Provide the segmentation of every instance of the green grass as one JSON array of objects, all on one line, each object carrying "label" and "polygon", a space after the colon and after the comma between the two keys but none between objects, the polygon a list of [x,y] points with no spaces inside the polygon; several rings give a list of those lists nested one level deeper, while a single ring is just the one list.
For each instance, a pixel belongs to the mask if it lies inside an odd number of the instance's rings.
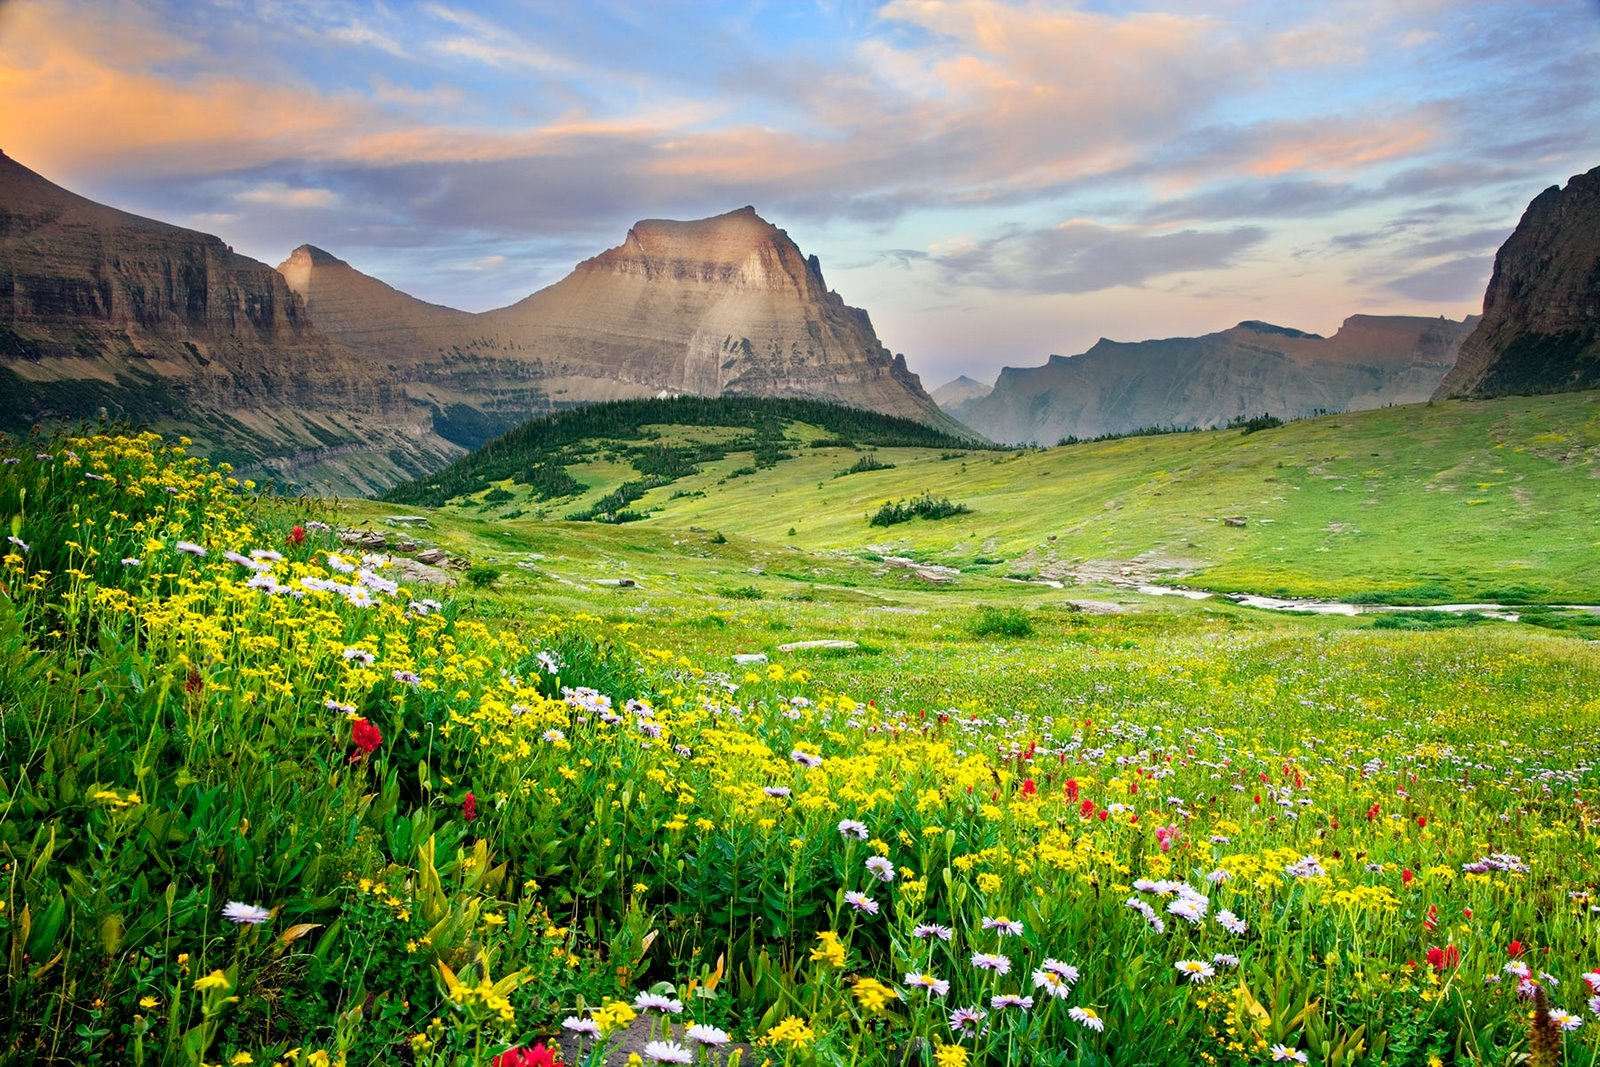
[{"label": "green grass", "polygon": [[[1312,419],[1248,434],[1234,430],[1130,438],[1027,451],[950,453],[948,449],[879,447],[874,455],[894,467],[835,477],[859,457],[844,447],[795,447],[775,466],[730,478],[754,453],[735,451],[630,503],[648,528],[704,527],[808,550],[903,554],[964,568],[987,566],[991,573],[1079,580],[1129,572],[1220,591],[1431,603],[1504,599],[1551,603],[1600,601],[1600,570],[1592,566],[1600,520],[1600,469],[1593,450],[1600,441],[1600,393],[1439,403]],[[875,530],[868,523],[883,505],[928,493],[951,497],[972,509],[966,515]],[[584,462],[571,469],[589,488],[576,504],[584,507],[638,474],[630,464]],[[1223,524],[1232,515],[1246,519],[1243,528]]]}]

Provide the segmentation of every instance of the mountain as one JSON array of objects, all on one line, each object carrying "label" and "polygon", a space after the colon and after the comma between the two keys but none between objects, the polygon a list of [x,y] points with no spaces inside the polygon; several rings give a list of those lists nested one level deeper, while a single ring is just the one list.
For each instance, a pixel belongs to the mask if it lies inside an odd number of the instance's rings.
[{"label": "mountain", "polygon": [[1252,320],[1209,335],[1124,343],[1102,339],[1086,352],[1072,357],[1053,355],[1043,367],[1003,369],[991,393],[962,407],[963,422],[997,442],[1050,444],[1067,437],[1088,438],[1152,427],[1215,427],[1237,418],[1267,413],[1290,419],[1323,411],[1360,410],[1427,400],[1454,362],[1460,345],[1475,319],[1457,322],[1440,318],[1356,315],[1347,319],[1332,338]]},{"label": "mountain", "polygon": [[867,314],[827,288],[816,256],[805,257],[786,233],[746,208],[692,223],[649,219],[633,225],[622,244],[581,263],[565,279],[508,307],[472,314],[426,304],[365,275],[324,251],[304,245],[278,268],[324,330],[402,380],[408,396],[435,409],[438,432],[470,447],[528,417],[577,404],[662,394],[725,395],[818,399],[915,419],[957,433],[964,429],[939,410],[901,358],[880,344]]},{"label": "mountain", "polygon": [[964,374],[932,391],[931,396],[935,403],[945,412],[958,420],[963,420],[966,409],[974,402],[988,395],[993,390],[993,386],[973,379]]},{"label": "mountain", "polygon": [[1485,297],[1482,321],[1462,345],[1460,359],[1438,388],[1438,397],[1484,397],[1600,388],[1600,169],[1572,177],[1565,189],[1552,185],[1530,203],[1517,227],[1499,250]]},{"label": "mountain", "polygon": [[432,434],[427,418],[392,380],[368,373],[358,356],[319,331],[282,277],[265,264],[235,253],[218,238],[106,207],[60,188],[0,152],[0,429],[21,433],[40,420],[108,415],[191,435],[208,452],[247,470],[348,491],[369,491],[438,467],[461,450]]}]

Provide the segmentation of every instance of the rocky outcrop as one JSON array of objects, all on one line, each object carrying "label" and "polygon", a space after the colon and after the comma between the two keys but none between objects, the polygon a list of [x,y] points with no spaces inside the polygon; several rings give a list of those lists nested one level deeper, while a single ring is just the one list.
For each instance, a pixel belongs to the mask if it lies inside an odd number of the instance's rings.
[{"label": "rocky outcrop", "polygon": [[408,395],[438,412],[438,432],[468,446],[529,416],[576,404],[670,393],[815,398],[912,418],[951,430],[961,429],[939,410],[901,358],[879,343],[867,314],[827,288],[816,257],[805,257],[787,234],[747,208],[695,222],[649,220],[636,223],[622,244],[578,265],[567,278],[508,307],[473,315],[420,302],[307,245],[278,268],[327,333],[402,379]]},{"label": "rocky outcrop", "polygon": [[993,386],[963,375],[933,390],[930,395],[934,401],[942,410],[956,419],[964,421],[967,409],[974,403],[992,392]]},{"label": "rocky outcrop", "polygon": [[1418,317],[1356,315],[1348,319],[1331,339],[1254,320],[1202,337],[1123,343],[1103,339],[1086,352],[1072,357],[1052,356],[1044,367],[1003,369],[992,392],[962,408],[963,422],[997,442],[1050,444],[1070,436],[1081,439],[1153,427],[1215,427],[1237,418],[1269,413],[1284,418],[1425,401],[1453,364],[1461,342],[1474,323]]},{"label": "rocky outcrop", "polygon": [[105,207],[62,189],[0,153],[0,427],[18,433],[38,421],[106,415],[192,436],[213,456],[229,459],[248,473],[274,475],[322,490],[369,491],[434,468],[459,451],[437,437],[392,378],[367,373],[354,353],[320,333],[285,280],[268,266],[233,252],[218,238]]},{"label": "rocky outcrop", "polygon": [[1459,361],[1437,390],[1440,397],[1485,397],[1600,388],[1600,169],[1572,177],[1565,189],[1553,185],[1531,201],[1515,230],[1499,250],[1485,296],[1482,320],[1462,347]]}]

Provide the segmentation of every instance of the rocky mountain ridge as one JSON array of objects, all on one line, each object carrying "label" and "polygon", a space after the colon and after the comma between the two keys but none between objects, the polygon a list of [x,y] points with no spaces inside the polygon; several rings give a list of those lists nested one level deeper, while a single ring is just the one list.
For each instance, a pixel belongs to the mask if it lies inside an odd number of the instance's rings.
[{"label": "rocky mountain ridge", "polygon": [[916,419],[952,431],[960,428],[935,405],[901,356],[891,355],[877,339],[868,315],[827,288],[816,256],[804,256],[788,235],[747,208],[691,223],[648,219],[632,227],[621,244],[579,264],[566,278],[510,306],[476,314],[431,305],[402,294],[319,249],[303,246],[278,268],[328,334],[399,376],[410,397],[440,412],[439,433],[470,447],[533,414],[582,403],[666,394],[766,396],[825,400]]},{"label": "rocky mountain ridge", "polygon": [[191,435],[209,452],[253,472],[366,492],[444,463],[460,450],[439,438],[392,380],[367,373],[356,356],[318,330],[282,277],[266,265],[236,253],[216,237],[106,207],[60,188],[0,152],[0,428],[19,433],[35,422],[60,417],[118,417]]},{"label": "rocky mountain ridge", "polygon": [[1102,339],[1084,353],[1070,357],[1053,355],[1043,367],[1003,369],[991,393],[960,407],[963,421],[998,442],[1052,444],[1064,438],[1087,438],[1153,427],[1212,427],[1266,412],[1287,419],[1324,411],[1357,410],[1426,400],[1454,363],[1460,345],[1475,320],[1454,321],[1440,318],[1354,315],[1330,338],[1258,321],[1247,321],[1214,334],[1126,343]]},{"label": "rocky mountain ridge", "polygon": [[1552,186],[1533,199],[1512,234],[1499,249],[1485,296],[1482,320],[1463,344],[1459,361],[1437,389],[1438,397],[1481,397],[1600,388],[1600,167],[1571,178],[1566,187]]}]

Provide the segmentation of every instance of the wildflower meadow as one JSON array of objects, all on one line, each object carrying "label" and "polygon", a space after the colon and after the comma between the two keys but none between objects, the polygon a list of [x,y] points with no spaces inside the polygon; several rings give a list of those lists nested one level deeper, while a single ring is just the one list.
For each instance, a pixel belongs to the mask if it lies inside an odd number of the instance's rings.
[{"label": "wildflower meadow", "polygon": [[389,559],[343,546],[326,504],[272,498],[154,434],[100,432],[0,443],[0,953],[0,1063],[235,1065],[725,1063],[752,1065],[1223,1064],[1433,1065],[1600,1062],[1600,658],[1592,643],[1548,635],[1285,629],[1246,641],[1171,633],[1146,643],[1092,643],[1026,668],[1055,678],[1049,701],[1006,689],[954,650],[945,669],[972,697],[938,707],[846,692],[824,660],[741,664],[603,614],[528,612],[511,600],[405,585]]}]

